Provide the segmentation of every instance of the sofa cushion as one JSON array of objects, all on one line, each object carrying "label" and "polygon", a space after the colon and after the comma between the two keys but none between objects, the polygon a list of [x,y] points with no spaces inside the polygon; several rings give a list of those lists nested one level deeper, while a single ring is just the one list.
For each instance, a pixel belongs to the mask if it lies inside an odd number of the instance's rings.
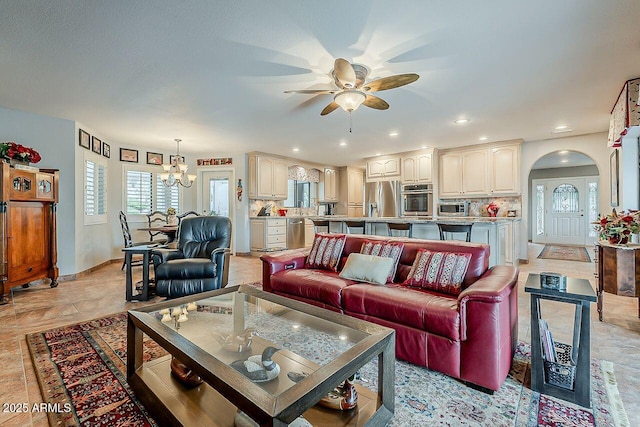
[{"label": "sofa cushion", "polygon": [[454,295],[459,295],[462,289],[462,283],[468,268],[471,257],[470,253],[436,252],[424,249],[420,249],[417,254],[415,260],[407,278],[403,283],[406,286],[414,286],[423,288],[438,292]]},{"label": "sofa cushion", "polygon": [[313,245],[305,264],[305,268],[312,268],[324,269],[336,272],[341,257],[344,245],[347,236],[343,234],[335,234],[317,233],[314,239]]},{"label": "sofa cushion", "polygon": [[393,260],[392,268],[387,278],[386,283],[393,283],[396,274],[398,263],[404,247],[404,242],[395,242],[372,240],[367,239],[362,244],[360,253],[364,254],[390,258]]},{"label": "sofa cushion", "polygon": [[337,308],[341,311],[341,293],[343,288],[358,282],[347,279],[340,278],[337,273],[318,269],[292,269],[279,272],[271,276],[270,284],[273,291],[277,293],[296,296],[305,299],[318,301]]},{"label": "sofa cushion", "polygon": [[342,289],[342,305],[345,313],[374,317],[425,331],[457,341],[460,339],[460,317],[456,298],[445,295],[439,295],[417,288],[410,288],[397,284],[389,284],[385,286],[374,286],[366,284],[352,284]]},{"label": "sofa cushion", "polygon": [[394,266],[394,260],[388,257],[360,254],[359,252],[350,254],[344,267],[339,276],[343,278],[381,285],[387,283],[388,277]]}]

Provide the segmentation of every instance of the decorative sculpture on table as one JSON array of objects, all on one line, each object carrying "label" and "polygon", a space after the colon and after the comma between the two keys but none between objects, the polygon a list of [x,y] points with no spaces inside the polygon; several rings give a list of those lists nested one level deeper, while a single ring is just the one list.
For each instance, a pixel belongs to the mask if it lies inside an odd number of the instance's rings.
[{"label": "decorative sculpture on table", "polygon": [[[337,410],[349,410],[356,407],[358,398],[357,391],[353,382],[355,378],[356,374],[354,374],[343,382],[343,383],[330,392],[319,401],[318,405]],[[297,372],[289,372],[287,375],[290,380],[297,382],[305,378],[309,374]]]},{"label": "decorative sculpture on table", "polygon": [[257,333],[254,327],[247,328],[241,333],[237,335],[236,334],[222,335],[218,334],[214,335],[214,339],[220,343],[223,349],[228,351],[240,353],[251,349],[252,339]]},{"label": "decorative sculpture on table", "polygon": [[276,378],[280,372],[280,366],[272,360],[273,353],[274,354],[281,349],[269,346],[264,349],[261,355],[255,355],[251,356],[247,359],[234,361],[229,365],[244,375],[252,381],[257,383],[270,381]]},{"label": "decorative sculpture on table", "polygon": [[188,388],[192,388],[200,385],[203,381],[200,377],[184,364],[174,357],[172,357],[171,364],[171,374],[181,383]]}]

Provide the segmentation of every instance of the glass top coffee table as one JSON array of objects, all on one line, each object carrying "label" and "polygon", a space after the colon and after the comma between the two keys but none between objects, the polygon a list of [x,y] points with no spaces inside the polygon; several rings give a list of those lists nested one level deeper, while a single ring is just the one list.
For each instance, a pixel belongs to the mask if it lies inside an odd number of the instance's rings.
[{"label": "glass top coffee table", "polygon": [[[250,286],[235,286],[151,305],[128,312],[127,373],[128,382],[138,397],[161,424],[233,426],[236,414],[241,411],[261,425],[285,426],[301,415],[313,425],[352,426],[384,426],[394,414],[395,332],[391,329],[259,290]],[[318,401],[377,356],[377,393],[357,384],[358,403],[355,409],[340,411],[314,406]],[[271,358],[281,369],[277,377],[261,382],[253,381],[236,367],[251,356],[257,356],[258,362],[266,347],[278,348]],[[172,355],[204,380],[200,386],[188,388],[171,375],[170,365]],[[169,355],[143,364],[143,334],[147,335],[167,351]],[[177,311],[186,312],[182,319]]]}]

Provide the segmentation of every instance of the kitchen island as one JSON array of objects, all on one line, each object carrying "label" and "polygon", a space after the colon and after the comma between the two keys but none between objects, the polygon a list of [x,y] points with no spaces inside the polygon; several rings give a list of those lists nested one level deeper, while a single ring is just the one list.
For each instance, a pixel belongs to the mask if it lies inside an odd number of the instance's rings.
[{"label": "kitchen island", "polygon": [[519,259],[519,242],[521,218],[517,217],[412,217],[391,217],[387,218],[381,217],[352,217],[337,215],[328,216],[312,216],[308,219],[328,220],[330,224],[329,228],[332,233],[346,233],[345,221],[365,221],[365,234],[388,236],[388,230],[387,223],[401,223],[408,222],[412,224],[412,238],[435,240],[440,239],[437,223],[461,224],[459,223],[473,224],[471,235],[471,242],[484,243],[490,245],[490,257],[489,262],[490,266],[501,264],[517,266]]}]

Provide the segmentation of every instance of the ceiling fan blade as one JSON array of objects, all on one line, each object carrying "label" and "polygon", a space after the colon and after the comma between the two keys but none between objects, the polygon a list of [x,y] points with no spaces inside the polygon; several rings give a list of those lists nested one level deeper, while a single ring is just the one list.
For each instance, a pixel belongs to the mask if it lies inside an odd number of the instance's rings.
[{"label": "ceiling fan blade", "polygon": [[342,58],[335,59],[334,68],[334,72],[337,79],[345,88],[351,88],[355,87],[356,81],[356,75],[355,71],[349,62]]},{"label": "ceiling fan blade", "polygon": [[309,94],[316,95],[323,94],[334,94],[340,91],[338,90],[327,89],[325,90],[314,90],[310,89],[308,90],[288,90],[284,91],[284,93],[288,93]]},{"label": "ceiling fan blade", "polygon": [[403,86],[411,83],[415,81],[420,77],[416,74],[401,74],[382,78],[366,83],[360,90],[371,92],[381,91],[395,88]]},{"label": "ceiling fan blade", "polygon": [[389,104],[381,98],[368,94],[367,93],[365,101],[362,104],[368,107],[380,110],[385,110],[389,108]]},{"label": "ceiling fan blade", "polygon": [[339,106],[336,102],[332,102],[329,104],[322,110],[321,115],[322,116],[326,115],[332,112],[338,108],[339,108]]}]

